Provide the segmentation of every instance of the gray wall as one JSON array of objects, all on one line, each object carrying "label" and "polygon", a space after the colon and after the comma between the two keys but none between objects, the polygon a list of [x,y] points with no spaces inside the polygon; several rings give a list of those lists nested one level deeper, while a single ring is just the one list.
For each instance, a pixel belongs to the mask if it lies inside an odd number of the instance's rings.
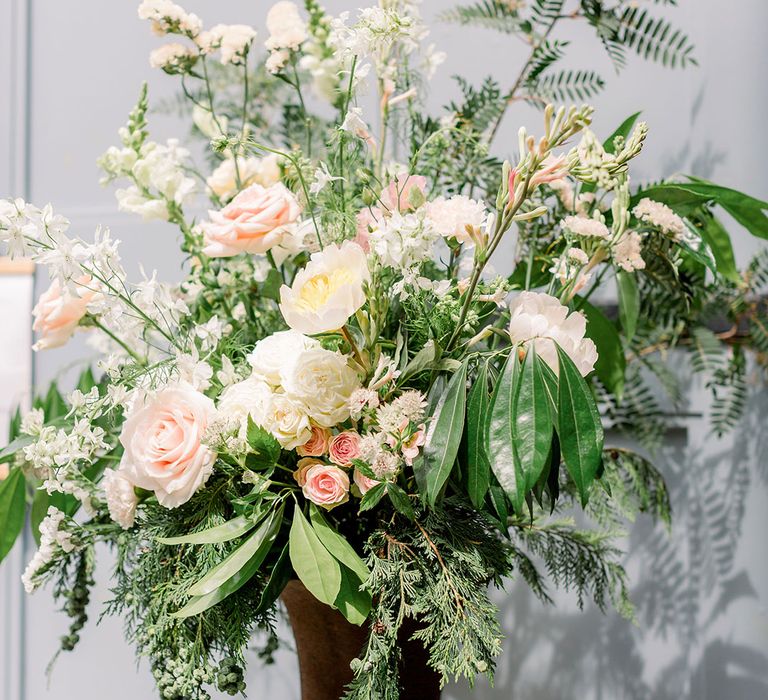
[{"label": "gray wall", "polygon": [[[767,469],[763,460],[763,419],[768,403],[756,377],[754,401],[741,429],[724,441],[709,439],[705,417],[690,419],[674,432],[660,460],[672,487],[675,523],[671,536],[639,521],[631,534],[628,561],[639,611],[637,626],[591,609],[581,614],[566,595],[555,608],[542,608],[521,584],[510,582],[499,600],[508,637],[494,690],[481,685],[474,697],[529,700],[624,699],[757,700],[768,696],[768,614],[768,565],[764,535],[768,527]],[[162,224],[147,225],[116,211],[112,191],[99,189],[95,158],[116,140],[116,132],[136,99],[140,82],[148,76],[153,100],[174,92],[176,81],[148,68],[147,55],[158,42],[136,18],[136,1],[4,0],[0,7],[0,90],[8,100],[0,115],[0,194],[21,195],[39,204],[50,201],[87,237],[98,223],[109,225],[120,240],[130,272],[138,273],[138,260],[167,278],[179,276],[175,231]],[[681,8],[668,10],[695,40],[701,68],[678,73],[635,61],[619,76],[614,76],[597,43],[586,35],[573,54],[574,67],[601,67],[608,78],[608,91],[595,100],[597,132],[607,133],[627,115],[641,108],[652,130],[634,175],[639,178],[689,171],[764,197],[768,194],[767,147],[764,27],[768,26],[768,3],[758,0],[723,3],[712,0],[680,0]],[[78,653],[60,657],[48,691],[44,670],[66,625],[43,591],[25,601],[7,567],[0,594],[6,604],[0,658],[9,700],[79,700],[153,697],[146,665],[136,670],[131,651],[121,639],[119,620],[88,627]],[[456,72],[476,81],[490,73],[508,82],[526,49],[491,32],[438,25],[432,37],[450,56],[431,86],[430,104],[437,107],[455,94],[450,76]],[[281,653],[276,666],[261,670],[255,660],[250,671],[250,696],[297,697],[295,661],[289,651]],[[185,3],[209,23],[241,21],[259,25],[270,2],[218,1]],[[34,358],[40,387],[73,363],[88,359],[86,346],[76,344]],[[534,131],[539,117],[525,107],[516,107],[508,118],[499,143],[511,149],[517,127],[524,122]],[[735,242],[739,261],[746,261],[758,244],[740,231]],[[173,121],[159,116],[151,122],[156,139],[173,134]],[[326,0],[330,10],[356,9],[357,1]],[[424,0],[427,17],[448,5],[440,0]],[[471,695],[465,687],[451,687],[445,695],[453,700]],[[691,406],[701,405],[702,386],[690,386]],[[102,572],[97,596],[106,598],[109,578]],[[31,554],[16,552],[16,566]]]}]

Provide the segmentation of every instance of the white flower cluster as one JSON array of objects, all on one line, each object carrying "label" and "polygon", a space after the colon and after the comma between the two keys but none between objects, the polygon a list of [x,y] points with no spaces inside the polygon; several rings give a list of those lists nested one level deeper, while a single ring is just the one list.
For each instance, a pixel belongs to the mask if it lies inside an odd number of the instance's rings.
[{"label": "white flower cluster", "polygon": [[196,37],[202,29],[202,20],[192,13],[187,13],[183,8],[169,0],[143,0],[139,6],[138,11],[139,18],[143,20],[151,20],[154,31],[161,36],[170,33],[184,34],[192,38]]},{"label": "white flower cluster", "polygon": [[561,227],[573,234],[581,237],[603,239],[607,240],[611,238],[611,232],[601,218],[598,211],[594,217],[578,216],[566,216],[561,223]]},{"label": "white flower cluster", "polygon": [[432,257],[434,242],[440,238],[440,234],[431,219],[426,215],[426,211],[423,209],[416,212],[402,214],[396,211],[387,217],[381,217],[373,224],[369,236],[370,249],[376,254],[383,265],[403,271],[408,270],[419,265]]},{"label": "white flower cluster", "polygon": [[219,24],[203,32],[197,37],[196,42],[204,54],[209,54],[220,49],[220,63],[225,64],[241,65],[245,62],[247,54],[256,35],[256,31],[248,25],[231,25]]},{"label": "white flower cluster", "polygon": [[198,57],[198,52],[189,47],[179,43],[173,42],[162,46],[152,51],[149,58],[150,66],[154,68],[159,68],[170,74],[184,73],[188,72],[190,68],[196,61]]},{"label": "white flower cluster", "polygon": [[645,268],[646,264],[642,256],[642,238],[639,233],[632,231],[628,231],[623,233],[613,247],[612,254],[614,262],[627,272],[633,272]]},{"label": "white flower cluster", "polygon": [[591,372],[598,357],[596,347],[592,340],[584,337],[586,330],[586,318],[579,312],[569,313],[568,307],[561,304],[559,300],[547,294],[524,291],[512,300],[510,307],[511,318],[509,328],[511,342],[524,345],[533,342],[538,354],[551,368],[555,373],[559,373],[559,365],[555,343],[561,347],[572,360],[584,377]]},{"label": "white flower cluster", "polygon": [[265,46],[270,52],[266,65],[268,72],[276,73],[283,69],[289,60],[292,51],[297,51],[308,38],[307,28],[299,13],[298,6],[288,0],[282,0],[271,7],[267,15],[266,22],[269,36],[265,42]]},{"label": "white flower cluster", "polygon": [[76,545],[72,538],[72,534],[62,527],[66,517],[64,513],[51,505],[39,527],[40,537],[40,546],[23,573],[21,580],[27,593],[33,593],[39,584],[38,576],[44,572],[45,567],[53,561],[59,553],[70,553],[76,549]]},{"label": "white flower cluster", "polygon": [[350,418],[350,397],[359,386],[358,374],[350,367],[346,356],[323,348],[318,341],[294,331],[282,331],[274,334],[258,342],[248,359],[253,369],[250,377],[227,388],[221,396],[218,407],[220,416],[230,421],[237,420],[241,440],[245,435],[249,416],[257,424],[272,434],[285,449],[294,449],[306,443],[311,438],[313,425],[325,428],[333,427]]},{"label": "white flower cluster", "polygon": [[589,257],[584,251],[579,248],[571,247],[566,250],[564,254],[557,258],[549,270],[550,273],[554,274],[561,284],[564,284],[578,280],[578,288],[574,287],[576,293],[590,281],[591,277],[590,273],[582,274],[581,271],[589,262]]},{"label": "white flower cluster", "polygon": [[427,204],[426,213],[436,229],[442,236],[455,238],[459,242],[467,244],[473,244],[479,233],[486,223],[488,215],[485,205],[481,202],[470,198],[464,195],[456,195],[447,199],[440,196]]},{"label": "white flower cluster", "polygon": [[685,237],[687,230],[684,221],[673,210],[663,203],[657,202],[648,198],[642,198],[633,209],[633,213],[636,218],[658,228],[666,234],[671,236],[676,240],[681,240]]}]

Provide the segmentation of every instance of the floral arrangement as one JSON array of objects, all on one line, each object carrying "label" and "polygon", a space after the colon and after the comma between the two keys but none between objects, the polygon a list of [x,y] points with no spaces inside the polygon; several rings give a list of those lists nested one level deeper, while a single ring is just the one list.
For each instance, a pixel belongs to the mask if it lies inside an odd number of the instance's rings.
[{"label": "floral arrangement", "polygon": [[[256,631],[266,633],[265,658],[275,649],[274,623],[280,592],[292,577],[355,625],[369,625],[369,641],[354,664],[347,698],[398,698],[397,633],[406,618],[415,618],[431,664],[443,681],[492,673],[503,635],[487,587],[515,575],[549,601],[547,580],[633,616],[616,541],[622,520],[641,511],[669,519],[664,480],[641,451],[606,446],[605,430],[625,433],[650,449],[665,425],[646,384],[671,349],[688,352],[697,371],[710,371],[717,431],[738,420],[747,348],[768,346],[757,294],[768,279],[768,261],[759,256],[744,277],[736,270],[727,232],[713,212],[719,205],[756,235],[767,236],[766,203],[695,177],[636,188],[628,173],[649,132],[635,114],[602,139],[590,130],[592,107],[555,107],[546,100],[586,96],[603,85],[596,75],[570,83],[550,70],[565,52],[548,38],[560,18],[562,1],[489,2],[451,12],[448,20],[501,25],[528,38],[533,50],[512,92],[460,83],[464,98],[437,118],[423,115],[422,87],[445,56],[430,46],[415,2],[387,0],[356,14],[330,18],[316,2],[278,2],[268,11],[266,42],[247,25],[212,26],[168,0],[143,0],[138,13],[160,37],[175,37],[152,52],[150,64],[178,78],[193,128],[190,143],[150,140],[146,86],[114,146],[100,160],[105,183],[116,182],[119,209],[176,226],[186,261],[183,282],[168,285],[152,276],[130,283],[111,232],[99,229],[92,241],[70,236],[65,218],[17,199],[0,202],[0,237],[11,251],[48,267],[52,282],[33,309],[38,351],[58,347],[82,331],[101,353],[96,375],[89,368],[65,400],[55,386],[13,424],[0,491],[0,558],[8,553],[29,509],[39,548],[22,578],[29,592],[50,581],[73,623],[61,646],[73,649],[85,620],[97,542],[107,542],[118,552],[110,613],[122,615],[139,654],[148,658],[162,698],[205,698],[211,685],[234,695],[244,690],[244,653]],[[598,2],[582,2],[575,14],[593,25],[613,56],[631,49],[650,54],[639,33],[648,20],[627,2],[609,11]],[[520,129],[515,158],[497,160],[490,147],[508,105],[520,96],[545,105],[536,132]],[[593,304],[594,294],[610,283],[619,295],[615,311]],[[693,62],[684,34],[662,60]],[[725,311],[738,332],[715,333],[709,321]],[[376,85],[376,116],[362,111],[368,85]],[[194,150],[205,151],[203,167],[193,164]]]}]

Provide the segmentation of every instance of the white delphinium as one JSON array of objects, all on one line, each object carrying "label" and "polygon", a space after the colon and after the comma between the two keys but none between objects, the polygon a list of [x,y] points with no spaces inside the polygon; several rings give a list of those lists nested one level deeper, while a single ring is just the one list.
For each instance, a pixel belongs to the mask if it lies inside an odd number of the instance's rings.
[{"label": "white delphinium", "polygon": [[575,216],[566,216],[561,223],[561,227],[578,236],[590,238],[607,239],[611,238],[611,233],[598,212],[597,217]]},{"label": "white delphinium", "polygon": [[197,38],[196,42],[203,53],[209,54],[218,49],[220,50],[220,63],[239,65],[244,62],[251,45],[257,33],[251,26],[239,24],[235,25],[219,24],[201,33]]},{"label": "white delphinium", "polygon": [[571,312],[556,298],[544,293],[524,291],[514,298],[510,305],[510,322],[508,330],[512,343],[519,343],[524,346],[533,342],[539,356],[557,373],[559,369],[559,365],[555,343],[559,345],[572,360],[581,374],[585,376],[592,371],[598,356],[594,341],[585,337],[586,327],[586,319],[581,312]]},{"label": "white delphinium", "polygon": [[420,210],[416,212],[403,214],[394,211],[390,217],[382,217],[372,224],[372,229],[369,235],[370,250],[375,253],[383,265],[402,271],[409,270],[432,258],[433,245],[440,236],[431,219],[426,216],[424,211]]},{"label": "white delphinium", "polygon": [[183,8],[169,0],[143,0],[139,6],[138,11],[139,18],[143,20],[150,20],[154,31],[161,35],[169,33],[178,33],[193,37],[197,36],[202,28],[202,20],[197,16],[191,13],[187,13]]},{"label": "white delphinium", "polygon": [[189,157],[189,150],[180,147],[177,139],[168,139],[165,145],[153,142],[147,142],[141,148],[139,156],[131,171],[137,185],[144,191],[149,192],[151,197],[162,200],[163,202],[180,206],[184,204],[195,191],[195,180],[187,176],[184,167]]},{"label": "white delphinium", "polygon": [[197,349],[193,348],[192,352],[187,353],[181,352],[177,353],[175,360],[176,364],[176,374],[179,380],[188,384],[198,391],[202,392],[209,388],[213,374],[213,370],[209,364],[205,361],[200,359]]},{"label": "white delphinium", "polygon": [[671,208],[664,204],[653,200],[649,198],[643,198],[637,204],[632,211],[636,218],[658,228],[666,234],[671,236],[677,240],[684,239],[686,232],[686,227],[683,219],[674,212]]},{"label": "white delphinium", "polygon": [[221,358],[222,368],[215,373],[217,381],[221,384],[224,389],[238,382],[241,378],[232,362],[226,355],[222,355]]},{"label": "white delphinium", "polygon": [[50,505],[45,517],[40,524],[39,528],[40,538],[40,546],[22,575],[22,582],[27,593],[32,593],[40,585],[39,576],[44,573],[46,568],[60,553],[69,553],[75,550],[77,545],[73,538],[72,533],[65,529],[64,524],[66,516],[62,511]]},{"label": "white delphinium", "polygon": [[130,529],[134,524],[138,500],[133,483],[121,472],[110,469],[106,469],[100,484],[104,490],[108,510],[111,518],[124,529]]},{"label": "white delphinium", "polygon": [[344,180],[344,178],[340,176],[333,176],[328,170],[328,165],[323,161],[314,173],[314,180],[309,189],[310,194],[316,195],[324,189],[329,184],[335,181]]},{"label": "white delphinium", "polygon": [[287,0],[282,0],[271,7],[267,15],[266,23],[269,36],[265,42],[265,47],[271,52],[267,62],[267,69],[273,73],[278,72],[286,65],[290,58],[291,52],[298,50],[308,37],[306,24],[302,19],[296,4]]},{"label": "white delphinium", "polygon": [[455,195],[449,198],[439,197],[427,204],[426,209],[427,215],[433,223],[435,228],[442,236],[454,238],[461,243],[472,244],[476,235],[485,225],[487,218],[487,211],[483,203],[463,195]]},{"label": "white delphinium", "polygon": [[424,54],[423,64],[423,68],[426,79],[432,79],[440,66],[447,60],[447,53],[442,51],[437,51],[435,44],[430,44],[427,48]]},{"label": "white delphinium", "polygon": [[630,231],[623,233],[613,247],[612,254],[615,263],[627,272],[633,272],[645,268],[646,264],[642,257],[642,237],[636,232]]}]

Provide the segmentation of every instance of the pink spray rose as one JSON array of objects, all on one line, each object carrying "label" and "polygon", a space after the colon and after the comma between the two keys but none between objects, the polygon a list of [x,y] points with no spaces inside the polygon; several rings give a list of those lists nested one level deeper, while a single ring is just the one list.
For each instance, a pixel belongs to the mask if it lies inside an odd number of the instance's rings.
[{"label": "pink spray rose", "polygon": [[200,441],[216,410],[213,401],[186,383],[166,387],[130,412],[123,426],[120,438],[124,451],[120,469],[128,480],[142,488],[154,491],[161,505],[172,508],[182,505],[206,482],[212,472],[216,455]]},{"label": "pink spray rose", "polygon": [[318,457],[324,455],[327,451],[331,435],[329,429],[314,425],[311,426],[312,434],[309,440],[304,444],[295,449],[301,457]]},{"label": "pink spray rose", "polygon": [[54,280],[48,289],[42,293],[32,312],[34,317],[33,330],[39,334],[38,340],[33,347],[36,350],[55,348],[64,345],[73,334],[80,321],[86,314],[87,306],[96,294],[85,287],[91,283],[91,278],[85,275],[77,280],[78,290],[74,292],[63,288],[58,280]]},{"label": "pink spray rose", "polygon": [[228,257],[243,253],[265,253],[275,246],[280,244],[285,234],[285,227],[297,221],[300,213],[300,206],[294,195],[280,182],[267,187],[258,184],[254,184],[241,191],[229,204],[219,211],[209,211],[210,220],[202,224],[205,246],[203,252],[210,257]]},{"label": "pink spray rose", "polygon": [[368,477],[355,468],[353,478],[355,484],[359,490],[361,496],[364,495],[372,488],[381,482],[375,480]]},{"label": "pink spray rose", "polygon": [[341,468],[331,465],[317,464],[306,470],[305,482],[302,488],[303,493],[306,498],[317,505],[329,510],[348,501],[350,484],[348,475]]},{"label": "pink spray rose", "polygon": [[382,190],[381,197],[382,203],[391,211],[398,211],[403,212],[414,209],[414,198],[424,201],[427,184],[426,178],[422,176],[412,175],[405,173],[399,174],[396,180],[391,182]]},{"label": "pink spray rose", "polygon": [[331,439],[329,446],[329,457],[330,461],[339,466],[346,468],[352,466],[352,461],[360,456],[360,436],[357,432],[351,431],[345,431],[338,434]]}]

